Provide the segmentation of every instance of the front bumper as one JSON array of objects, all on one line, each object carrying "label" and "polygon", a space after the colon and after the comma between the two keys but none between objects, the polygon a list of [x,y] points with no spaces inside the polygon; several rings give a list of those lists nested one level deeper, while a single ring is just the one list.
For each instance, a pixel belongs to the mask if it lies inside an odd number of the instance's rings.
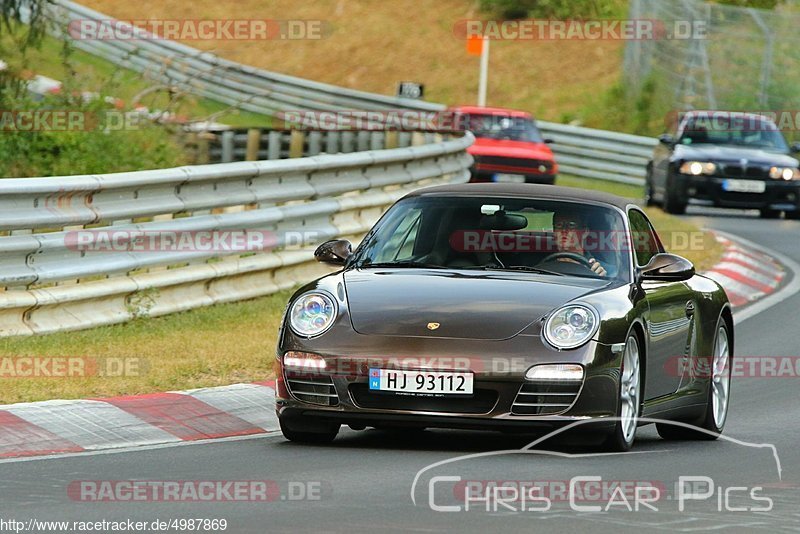
[{"label": "front bumper", "polygon": [[[322,383],[327,383],[330,405],[320,405],[325,399],[296,394],[296,380],[301,372],[283,369],[278,358],[276,397],[276,415],[293,427],[307,427],[332,422],[357,426],[402,426],[510,430],[530,430],[555,426],[581,420],[592,419],[600,420],[617,414],[620,355],[612,351],[610,346],[592,341],[577,350],[559,352],[542,348],[537,354],[509,358],[505,355],[452,357],[436,369],[462,371],[469,369],[474,373],[474,394],[469,397],[442,396],[438,397],[412,396],[368,391],[368,373],[370,367],[432,369],[428,366],[416,367],[389,356],[338,356],[324,355],[327,371],[315,371],[314,376]],[[529,366],[548,363],[578,363],[585,368],[584,380],[577,388],[565,407],[521,408],[520,399],[528,403],[552,403],[554,398],[546,393],[541,394],[523,377]],[[538,337],[528,336],[524,340],[530,350],[531,343],[541,343]],[[568,391],[556,384],[549,391]],[[525,390],[538,392],[520,394],[524,384]],[[306,402],[309,397],[318,402]]]},{"label": "front bumper", "polygon": [[676,182],[680,189],[686,196],[686,200],[701,204],[723,207],[750,209],[769,209],[792,212],[800,211],[800,182],[779,180],[764,180],[766,187],[763,193],[730,192],[723,189],[723,184],[725,177],[693,176],[676,174]]}]

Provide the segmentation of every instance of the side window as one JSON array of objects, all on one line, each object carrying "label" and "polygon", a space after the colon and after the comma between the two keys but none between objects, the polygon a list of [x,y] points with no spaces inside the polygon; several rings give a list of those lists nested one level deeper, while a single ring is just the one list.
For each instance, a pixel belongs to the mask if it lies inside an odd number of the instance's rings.
[{"label": "side window", "polygon": [[375,262],[398,261],[408,260],[413,256],[414,246],[419,230],[421,215],[421,210],[417,208],[408,211],[402,221],[400,221],[389,240],[382,250]]},{"label": "side window", "polygon": [[663,251],[660,243],[650,223],[641,211],[633,209],[629,211],[629,218],[631,230],[631,242],[635,253],[637,265],[642,266],[646,265],[654,255]]}]

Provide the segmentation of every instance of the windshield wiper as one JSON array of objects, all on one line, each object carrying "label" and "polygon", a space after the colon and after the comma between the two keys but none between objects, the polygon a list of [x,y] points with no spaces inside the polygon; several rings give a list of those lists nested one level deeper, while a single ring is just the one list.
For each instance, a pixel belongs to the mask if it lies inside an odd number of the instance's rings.
[{"label": "windshield wiper", "polygon": [[398,261],[396,262],[363,262],[357,265],[357,268],[375,267],[380,268],[417,268],[440,269],[444,269],[447,267],[440,265],[427,263],[414,261]]},{"label": "windshield wiper", "polygon": [[497,271],[509,270],[524,271],[557,276],[566,276],[566,273],[557,272],[530,266],[517,265],[511,266],[498,266],[487,265],[478,268],[485,270],[499,270]]}]

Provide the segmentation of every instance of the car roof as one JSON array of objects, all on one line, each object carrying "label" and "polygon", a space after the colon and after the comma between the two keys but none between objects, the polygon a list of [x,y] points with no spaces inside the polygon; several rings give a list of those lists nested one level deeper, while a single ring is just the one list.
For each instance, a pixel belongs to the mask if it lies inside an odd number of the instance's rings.
[{"label": "car roof", "polygon": [[540,199],[598,203],[605,204],[625,210],[633,202],[622,197],[602,192],[577,188],[542,184],[526,184],[485,182],[487,183],[472,183],[437,186],[420,189],[408,194],[404,198],[420,196],[439,195],[490,197],[523,197]]},{"label": "car roof", "polygon": [[465,105],[463,106],[454,106],[450,108],[451,110],[464,113],[481,114],[499,114],[517,117],[521,117],[532,118],[532,115],[528,112],[521,110],[497,107],[486,107]]}]

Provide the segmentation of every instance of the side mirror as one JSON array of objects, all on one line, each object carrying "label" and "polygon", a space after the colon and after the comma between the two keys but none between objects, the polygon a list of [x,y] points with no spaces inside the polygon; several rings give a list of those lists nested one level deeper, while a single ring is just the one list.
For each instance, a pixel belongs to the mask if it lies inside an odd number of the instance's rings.
[{"label": "side mirror", "polygon": [[666,133],[662,134],[658,137],[659,144],[660,143],[666,145],[671,146],[675,144],[675,139],[672,135]]},{"label": "side mirror", "polygon": [[790,146],[790,150],[794,153],[800,152],[800,142],[793,142]]},{"label": "side mirror", "polygon": [[352,254],[352,246],[350,242],[346,240],[330,240],[318,246],[314,253],[314,257],[318,262],[333,265],[344,265],[347,260]]},{"label": "side mirror", "polygon": [[690,279],[695,273],[694,265],[687,259],[677,255],[668,253],[659,253],[652,257],[648,264],[640,269],[640,280],[663,281],[682,281]]},{"label": "side mirror", "polygon": [[554,139],[550,138],[543,138],[543,142],[546,144],[552,144],[555,142]]}]

